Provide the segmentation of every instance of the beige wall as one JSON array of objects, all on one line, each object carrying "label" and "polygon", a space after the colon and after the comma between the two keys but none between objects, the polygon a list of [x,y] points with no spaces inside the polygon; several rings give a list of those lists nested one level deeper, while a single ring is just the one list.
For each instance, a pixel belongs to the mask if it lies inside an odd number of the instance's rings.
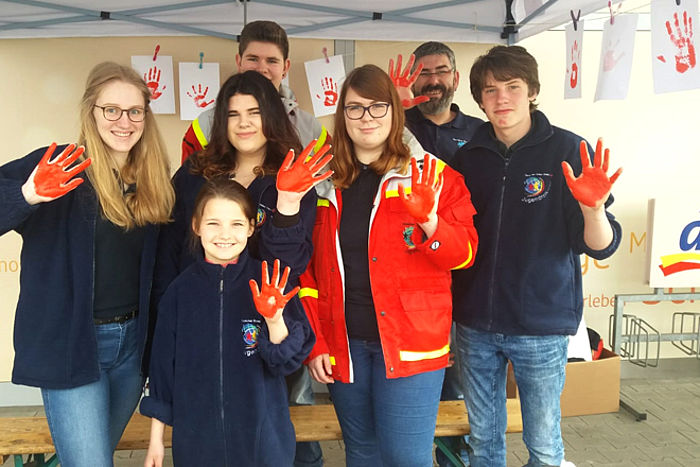
[{"label": "beige wall", "polygon": [[[613,308],[606,300],[616,293],[641,293],[651,291],[644,285],[646,206],[647,198],[671,189],[682,189],[696,194],[688,199],[699,199],[694,177],[700,170],[700,150],[692,138],[700,124],[697,112],[700,90],[654,96],[651,78],[649,32],[638,32],[630,93],[625,101],[592,102],[597,74],[601,33],[587,32],[584,37],[583,64],[583,99],[563,100],[564,62],[564,32],[546,32],[522,42],[539,61],[542,89],[539,100],[540,106],[554,124],[571,130],[592,141],[602,135],[611,149],[612,166],[624,165],[625,172],[616,186],[614,211],[625,229],[623,245],[613,258],[599,263],[587,262],[584,267],[587,323],[607,337],[607,319]],[[0,91],[3,102],[0,136],[4,146],[0,156],[0,164],[11,160],[52,141],[69,142],[77,136],[76,110],[88,71],[94,64],[108,59],[129,65],[131,55],[152,54],[156,43],[161,45],[160,54],[173,56],[174,63],[198,60],[200,51],[205,52],[205,61],[219,62],[222,80],[234,71],[235,43],[229,40],[195,37],[149,37],[145,38],[98,38],[19,40],[0,40]],[[9,380],[12,362],[11,330],[18,289],[19,237],[11,233],[0,238],[0,382]],[[311,109],[303,62],[320,57],[323,46],[333,51],[332,41],[314,40],[293,40],[291,47],[292,68],[289,81],[304,109]],[[461,81],[455,99],[464,112],[484,116],[472,101],[468,86],[468,70],[473,59],[489,47],[482,44],[451,44],[456,52]],[[355,64],[374,63],[383,66],[398,53],[409,54],[418,43],[368,41],[356,43]],[[632,306],[629,311],[640,314],[662,330],[670,331],[670,311],[693,310],[694,304],[668,304]],[[180,121],[178,116],[159,115],[157,119],[166,140],[174,167],[179,160],[180,140],[189,122]],[[664,347],[663,354],[669,356],[676,353]],[[331,117],[324,117],[323,123],[330,126]]]}]

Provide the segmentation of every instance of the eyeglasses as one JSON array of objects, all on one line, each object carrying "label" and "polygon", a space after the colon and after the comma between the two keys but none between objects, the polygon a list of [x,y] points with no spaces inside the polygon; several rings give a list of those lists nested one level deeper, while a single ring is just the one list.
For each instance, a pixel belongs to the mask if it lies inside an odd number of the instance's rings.
[{"label": "eyeglasses", "polygon": [[367,111],[372,118],[383,118],[388,112],[390,105],[389,103],[376,103],[368,106],[354,105],[345,106],[344,111],[347,118],[351,120],[361,120]]},{"label": "eyeglasses", "polygon": [[436,76],[439,78],[446,77],[446,76],[454,71],[454,69],[439,69],[441,70],[433,71],[422,71],[419,73],[419,77],[424,79],[429,78],[432,76]]},{"label": "eyeglasses", "polygon": [[146,109],[139,107],[133,107],[129,109],[124,109],[114,106],[103,106],[95,105],[93,106],[102,109],[104,118],[109,121],[116,121],[120,119],[125,112],[126,112],[128,119],[132,122],[136,123],[143,122],[146,114]]}]

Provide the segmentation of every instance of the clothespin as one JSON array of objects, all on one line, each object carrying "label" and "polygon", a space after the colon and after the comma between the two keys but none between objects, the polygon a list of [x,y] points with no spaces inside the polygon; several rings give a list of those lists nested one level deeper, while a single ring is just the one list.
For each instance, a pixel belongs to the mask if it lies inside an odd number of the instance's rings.
[{"label": "clothespin", "polygon": [[681,4],[681,0],[675,0],[677,6],[680,6]]},{"label": "clothespin", "polygon": [[608,0],[608,6],[610,14],[610,24],[613,25],[614,23],[614,16],[619,12],[621,8],[622,2],[619,3],[617,8],[615,12],[613,12],[612,5],[612,1]]},{"label": "clothespin", "polygon": [[580,19],[581,12],[580,8],[575,16],[573,10],[570,10],[570,15],[572,19],[574,31],[577,31],[577,27],[579,19]]},{"label": "clothespin", "polygon": [[199,69],[202,69],[203,67],[203,58],[204,54],[205,53],[201,52],[199,54],[200,59],[199,62]]},{"label": "clothespin", "polygon": [[326,47],[323,47],[322,50],[323,55],[325,59],[326,63],[330,63],[330,61],[328,55],[328,51]]},{"label": "clothespin", "polygon": [[155,48],[155,49],[153,57],[153,61],[156,61],[157,57],[157,53],[158,54],[160,50],[160,46],[158,43]]}]

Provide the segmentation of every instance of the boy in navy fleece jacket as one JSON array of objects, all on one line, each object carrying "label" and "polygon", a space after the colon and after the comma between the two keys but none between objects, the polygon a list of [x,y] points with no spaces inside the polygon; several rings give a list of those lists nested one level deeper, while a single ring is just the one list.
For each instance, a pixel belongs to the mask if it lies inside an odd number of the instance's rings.
[{"label": "boy in navy fleece jacket", "polygon": [[[617,248],[621,238],[621,227],[606,209],[612,202],[610,190],[620,171],[608,178],[608,150],[604,156],[600,139],[593,166],[589,158],[590,147],[577,135],[551,125],[534,103],[540,89],[536,61],[523,47],[496,46],[475,61],[470,76],[472,95],[489,119],[453,158],[454,168],[463,174],[477,212],[474,222],[480,237],[480,248],[471,269],[455,272],[453,276],[453,319],[458,323],[457,340],[462,356],[462,370],[467,390],[465,397],[470,423],[470,462],[473,467],[506,465],[505,437],[506,419],[505,399],[506,365],[511,359],[520,392],[523,422],[523,438],[530,455],[528,466],[566,465],[560,427],[560,396],[564,382],[568,337],[576,333],[583,306],[579,254],[586,254],[596,259],[608,258]],[[582,173],[577,179],[572,172]]]}]

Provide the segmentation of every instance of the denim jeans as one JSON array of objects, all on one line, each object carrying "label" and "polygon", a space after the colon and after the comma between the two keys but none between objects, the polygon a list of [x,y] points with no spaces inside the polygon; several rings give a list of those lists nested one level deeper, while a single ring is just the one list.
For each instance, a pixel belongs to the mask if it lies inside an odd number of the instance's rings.
[{"label": "denim jeans", "polygon": [[432,467],[432,444],[444,371],[440,369],[411,376],[391,379],[387,378],[381,343],[350,339],[350,348],[355,383],[337,382],[327,385],[342,429],[346,452],[346,466],[351,467]]},{"label": "denim jeans", "polygon": [[54,443],[62,467],[109,467],[113,465],[113,452],[140,398],[143,380],[140,371],[140,358],[137,339],[137,318],[122,324],[95,325],[101,379],[93,383],[69,389],[41,389],[46,414]]},{"label": "denim jeans", "polygon": [[564,383],[568,340],[568,336],[514,336],[485,332],[458,325],[457,334],[458,346],[462,355],[462,367],[466,391],[465,398],[471,430],[469,441],[470,459],[472,467],[506,467],[505,431],[506,427],[506,372],[508,359],[512,362],[520,396],[523,425],[523,440],[529,452],[528,467],[559,466],[565,457],[560,425],[560,398]]}]

